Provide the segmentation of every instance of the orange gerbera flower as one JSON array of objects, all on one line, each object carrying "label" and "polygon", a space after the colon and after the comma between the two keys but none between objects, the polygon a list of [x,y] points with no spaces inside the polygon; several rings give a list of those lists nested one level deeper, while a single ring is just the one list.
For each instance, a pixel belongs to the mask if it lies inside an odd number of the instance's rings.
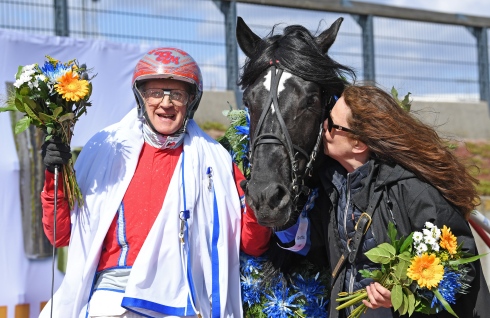
[{"label": "orange gerbera flower", "polygon": [[440,239],[440,244],[439,242],[440,247],[446,249],[451,255],[456,254],[457,250],[457,239],[452,233],[450,229],[444,225],[442,229],[442,233]]},{"label": "orange gerbera flower", "polygon": [[74,73],[70,70],[56,80],[58,83],[54,86],[56,90],[65,100],[70,101],[78,102],[79,100],[84,98],[87,94],[89,90],[88,85],[88,81],[84,80],[79,80],[78,74]]},{"label": "orange gerbera flower", "polygon": [[421,287],[426,287],[430,289],[438,286],[439,282],[443,279],[444,269],[440,262],[439,258],[437,258],[435,254],[430,254],[424,253],[420,256],[415,256],[412,260],[411,264],[407,271],[407,276],[412,279],[417,281],[418,285]]}]

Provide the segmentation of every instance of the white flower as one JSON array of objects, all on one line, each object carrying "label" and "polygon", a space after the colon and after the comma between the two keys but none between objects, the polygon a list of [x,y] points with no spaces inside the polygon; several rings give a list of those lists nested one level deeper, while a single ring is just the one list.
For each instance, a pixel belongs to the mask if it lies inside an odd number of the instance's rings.
[{"label": "white flower", "polygon": [[423,238],[423,234],[420,232],[416,231],[414,232],[412,237],[414,242],[417,243],[421,242],[421,241]]},{"label": "white flower", "polygon": [[36,76],[37,79],[41,81],[45,82],[47,81],[47,77],[45,75],[41,74],[41,75]]},{"label": "white flower", "polygon": [[434,226],[434,224],[430,222],[425,222],[425,227],[428,229],[432,229]]},{"label": "white flower", "polygon": [[417,255],[420,255],[428,250],[427,246],[425,246],[427,245],[422,243],[418,245],[416,249]]},{"label": "white flower", "polygon": [[441,230],[435,226],[434,227],[432,230],[433,236],[436,240],[439,240],[441,235]]},{"label": "white flower", "polygon": [[25,83],[30,81],[31,79],[31,77],[30,76],[26,76],[23,72],[13,85],[17,88],[20,88],[21,85]]},{"label": "white flower", "polygon": [[432,237],[432,231],[428,229],[423,229],[422,231],[424,236],[427,237]]},{"label": "white flower", "polygon": [[425,236],[424,239],[425,243],[429,245],[433,245],[436,244],[436,241],[434,237],[430,236]]},{"label": "white flower", "polygon": [[13,86],[17,87],[15,88],[20,88],[20,86],[24,83],[21,79],[18,79],[14,82]]},{"label": "white flower", "polygon": [[28,85],[30,89],[38,88],[38,82],[37,80],[33,80],[35,81],[28,82]]},{"label": "white flower", "polygon": [[30,64],[32,65],[27,65],[23,67],[23,72],[24,70],[27,71],[34,70],[37,64]]},{"label": "white flower", "polygon": [[440,251],[439,250],[439,244],[435,243],[436,244],[432,244],[431,249],[436,252]]}]

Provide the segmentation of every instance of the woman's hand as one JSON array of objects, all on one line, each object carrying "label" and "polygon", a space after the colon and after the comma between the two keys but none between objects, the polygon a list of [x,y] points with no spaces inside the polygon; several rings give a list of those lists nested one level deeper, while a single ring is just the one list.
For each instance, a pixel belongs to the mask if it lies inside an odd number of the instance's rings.
[{"label": "woman's hand", "polygon": [[385,307],[387,308],[392,307],[391,298],[391,292],[387,289],[377,282],[375,282],[365,287],[368,295],[369,301],[363,300],[364,305],[372,309],[376,309],[381,307]]}]

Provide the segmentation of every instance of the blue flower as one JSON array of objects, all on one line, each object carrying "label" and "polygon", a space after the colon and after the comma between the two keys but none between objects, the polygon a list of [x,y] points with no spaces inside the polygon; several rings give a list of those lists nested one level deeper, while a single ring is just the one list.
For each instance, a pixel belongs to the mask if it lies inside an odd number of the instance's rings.
[{"label": "blue flower", "polygon": [[48,77],[49,81],[54,82],[56,82],[58,78],[65,74],[67,71],[71,69],[71,67],[67,66],[62,63],[57,63],[55,68],[50,62],[45,62],[44,66],[40,67],[45,76]]},{"label": "blue flower", "polygon": [[326,308],[326,306],[330,300],[326,299],[325,302],[323,297],[320,299],[316,299],[316,301],[310,302],[308,302],[305,306],[304,304],[303,310],[306,317],[319,318],[327,318],[328,316],[328,312]]},{"label": "blue flower", "polygon": [[[442,296],[447,302],[454,305],[456,301],[455,296],[460,290],[461,286],[460,278],[461,274],[445,269],[445,272],[442,281],[439,283],[438,290]],[[442,304],[434,295],[431,306],[432,308],[436,305],[438,306],[442,306]]]},{"label": "blue flower", "polygon": [[242,135],[249,136],[249,131],[250,127],[248,126],[236,126],[235,128],[238,134]]},{"label": "blue flower", "polygon": [[268,294],[265,295],[269,301],[264,305],[268,306],[262,311],[269,316],[267,317],[276,318],[285,318],[294,314],[293,309],[299,306],[293,303],[295,299],[299,296],[299,294],[295,294],[288,296],[290,288],[283,288],[282,284],[278,284],[276,288],[272,291],[272,295]]},{"label": "blue flower", "polygon": [[241,271],[243,274],[247,274],[258,273],[262,270],[263,263],[265,262],[265,259],[260,257],[256,257],[250,256],[244,253],[242,253],[240,257],[240,265]]},{"label": "blue flower", "polygon": [[248,303],[249,307],[253,305],[260,302],[261,291],[260,288],[261,280],[253,278],[251,275],[241,275],[242,298],[242,301]]},{"label": "blue flower", "polygon": [[248,139],[249,138],[250,130],[250,118],[248,110],[248,108],[245,108],[246,120],[246,125],[244,126],[235,126],[235,131],[236,129],[237,134],[242,135]]},{"label": "blue flower", "polygon": [[297,289],[299,294],[304,296],[308,303],[314,303],[318,296],[324,295],[325,288],[318,279],[319,273],[314,277],[305,279],[299,274],[296,275],[294,283],[294,287]]}]

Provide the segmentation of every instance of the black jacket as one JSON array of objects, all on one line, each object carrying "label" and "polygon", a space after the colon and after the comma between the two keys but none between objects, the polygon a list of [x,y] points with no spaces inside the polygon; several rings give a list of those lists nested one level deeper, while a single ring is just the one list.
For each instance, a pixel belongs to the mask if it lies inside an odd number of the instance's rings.
[{"label": "black jacket", "polygon": [[[458,239],[458,244],[463,243],[463,250],[473,254],[477,254],[475,242],[468,223],[457,209],[445,200],[443,196],[432,186],[418,179],[414,174],[398,165],[390,165],[372,160],[369,174],[363,181],[363,189],[352,196],[353,202],[361,211],[365,211],[370,203],[370,199],[375,191],[382,191],[381,197],[373,213],[371,228],[378,244],[389,241],[387,234],[388,222],[395,223],[399,236],[406,236],[412,232],[422,230],[426,222],[432,222],[440,228],[445,225],[451,228],[452,232]],[[468,294],[462,295],[458,298],[456,304],[452,305],[453,309],[460,318],[475,317],[486,317],[490,315],[490,294],[481,270],[481,263],[477,261],[469,264],[472,268],[468,276],[470,287]],[[343,246],[340,242],[335,208],[338,198],[337,192],[325,173],[322,179],[323,186],[332,203],[328,221],[327,248],[331,269],[335,268],[343,252]],[[343,312],[336,312],[335,307],[339,305],[335,300],[339,292],[343,290],[343,284],[345,276],[345,266],[332,286],[330,304],[330,317],[343,317]],[[448,312],[444,311],[434,316],[439,317],[453,317]],[[427,317],[427,315],[415,313],[410,317]]]}]

